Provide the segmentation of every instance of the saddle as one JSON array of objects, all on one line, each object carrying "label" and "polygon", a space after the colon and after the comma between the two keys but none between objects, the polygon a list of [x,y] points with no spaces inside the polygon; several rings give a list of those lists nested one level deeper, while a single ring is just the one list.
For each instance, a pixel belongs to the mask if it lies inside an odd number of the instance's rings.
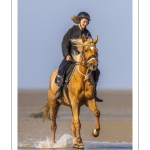
[{"label": "saddle", "polygon": [[[67,86],[74,71],[75,65],[74,61],[73,63],[68,64],[64,72],[64,74],[62,78],[62,82],[61,80],[62,83],[60,88],[59,86],[59,90],[61,90],[61,92],[63,88],[64,89],[69,101],[70,101],[69,95],[68,92],[68,87]],[[57,79],[57,75],[55,78],[55,82],[58,86]]]},{"label": "saddle", "polygon": [[64,80],[65,84],[68,84],[72,75],[74,71],[75,65],[75,63],[72,63],[68,65],[65,71],[64,76]]},{"label": "saddle", "polygon": [[[73,73],[75,65],[75,63],[72,63],[68,64],[64,72],[64,75],[62,77],[62,81],[63,85],[66,84],[68,84],[70,80],[71,76]],[[57,75],[55,78],[55,82],[57,85]]]}]

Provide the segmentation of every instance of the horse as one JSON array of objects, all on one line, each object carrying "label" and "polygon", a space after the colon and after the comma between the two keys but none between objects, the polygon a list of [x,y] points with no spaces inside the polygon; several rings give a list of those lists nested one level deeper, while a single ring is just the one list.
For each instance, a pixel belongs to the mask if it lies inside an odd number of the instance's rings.
[{"label": "horse", "polygon": [[86,39],[84,35],[80,38],[76,39],[71,39],[71,42],[76,46],[78,51],[79,51],[79,54],[72,54],[73,59],[75,62],[75,66],[69,82],[67,85],[68,91],[68,97],[64,89],[62,89],[62,96],[61,98],[57,100],[53,100],[53,98],[58,88],[58,87],[55,82],[56,74],[57,76],[58,69],[54,70],[51,74],[50,77],[50,81],[48,89],[48,99],[44,108],[43,116],[43,120],[49,116],[51,123],[52,142],[54,145],[55,141],[55,133],[57,128],[56,119],[57,113],[60,106],[60,105],[64,105],[70,107],[72,112],[72,120],[71,124],[72,136],[73,148],[84,148],[84,144],[83,144],[80,131],[81,127],[80,118],[79,120],[80,111],[80,107],[84,105],[86,105],[90,110],[94,112],[95,117],[96,121],[95,128],[91,134],[95,137],[99,136],[100,130],[100,112],[98,108],[97,107],[94,95],[95,87],[93,77],[91,73],[97,69],[98,65],[98,49],[96,48],[96,44],[98,40],[98,36],[97,35],[95,39],[90,38]]}]

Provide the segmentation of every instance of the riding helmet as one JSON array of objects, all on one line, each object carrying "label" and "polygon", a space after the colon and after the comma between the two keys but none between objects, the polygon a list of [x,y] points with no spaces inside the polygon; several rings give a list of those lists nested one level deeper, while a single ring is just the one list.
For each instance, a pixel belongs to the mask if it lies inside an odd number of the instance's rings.
[{"label": "riding helmet", "polygon": [[80,18],[85,18],[90,21],[92,21],[90,19],[90,15],[86,12],[80,12],[77,16],[75,15],[71,16],[73,17],[71,18],[74,23],[78,24],[80,22]]},{"label": "riding helmet", "polygon": [[85,18],[90,21],[90,15],[86,12],[80,12],[77,16],[77,18]]}]

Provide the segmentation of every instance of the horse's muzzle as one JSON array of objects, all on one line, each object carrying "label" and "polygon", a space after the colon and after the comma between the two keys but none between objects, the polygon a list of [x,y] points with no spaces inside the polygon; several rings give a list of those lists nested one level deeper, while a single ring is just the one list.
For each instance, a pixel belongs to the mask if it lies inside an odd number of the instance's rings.
[{"label": "horse's muzzle", "polygon": [[95,71],[97,69],[98,65],[97,63],[88,63],[88,65],[87,65],[90,70]]},{"label": "horse's muzzle", "polygon": [[87,60],[87,64],[88,68],[92,71],[95,71],[96,70],[98,66],[98,62],[95,55],[91,55]]}]

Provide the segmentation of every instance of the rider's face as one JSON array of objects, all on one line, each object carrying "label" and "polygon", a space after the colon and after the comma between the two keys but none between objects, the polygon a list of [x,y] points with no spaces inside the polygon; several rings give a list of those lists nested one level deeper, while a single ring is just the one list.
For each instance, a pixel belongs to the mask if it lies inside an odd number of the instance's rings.
[{"label": "rider's face", "polygon": [[80,25],[82,29],[86,28],[87,24],[88,26],[89,21],[87,19],[83,18],[80,22]]}]

